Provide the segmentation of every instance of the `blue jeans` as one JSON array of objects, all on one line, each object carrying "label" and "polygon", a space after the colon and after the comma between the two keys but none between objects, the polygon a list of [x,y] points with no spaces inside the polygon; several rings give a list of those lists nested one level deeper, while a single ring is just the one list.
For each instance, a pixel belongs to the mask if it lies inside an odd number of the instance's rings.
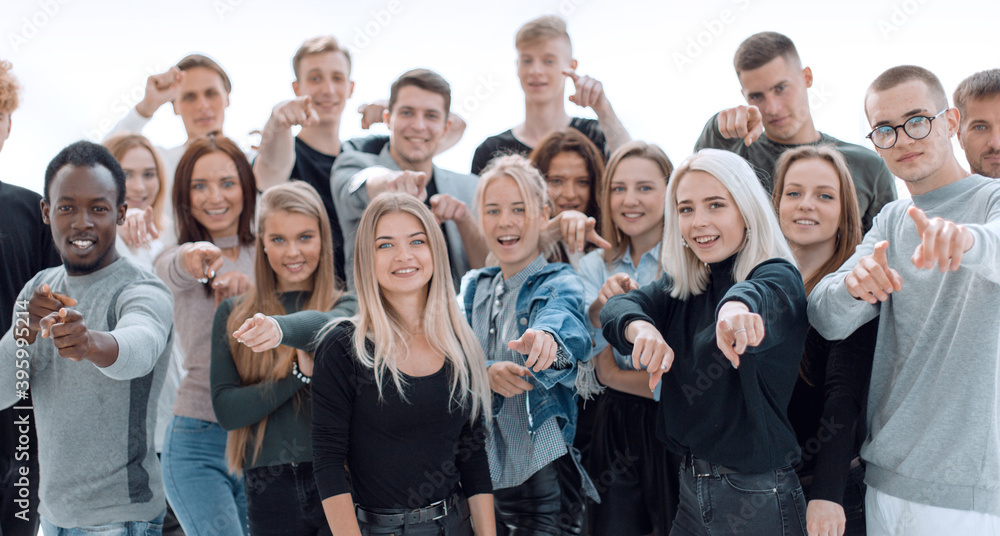
[{"label": "blue jeans", "polygon": [[162,468],[166,497],[187,536],[247,536],[246,498],[242,479],[229,473],[225,457],[227,434],[218,424],[188,417],[174,416],[166,431],[162,455]]},{"label": "blue jeans", "polygon": [[117,522],[96,526],[65,528],[54,526],[42,517],[40,524],[44,536],[160,536],[165,512],[150,521]]},{"label": "blue jeans", "polygon": [[692,470],[689,461],[685,460],[679,473],[680,489],[680,501],[677,514],[669,536],[765,535],[770,536],[803,536],[807,534],[805,526],[806,505],[801,487],[793,468],[789,466],[762,473],[745,473],[721,474],[716,465],[711,464],[709,469]]}]

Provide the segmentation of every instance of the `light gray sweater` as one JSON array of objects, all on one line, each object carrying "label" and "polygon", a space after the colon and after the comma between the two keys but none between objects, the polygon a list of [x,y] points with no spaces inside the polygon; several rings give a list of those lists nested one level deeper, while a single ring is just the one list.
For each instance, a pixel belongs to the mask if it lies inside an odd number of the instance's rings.
[{"label": "light gray sweater", "polygon": [[[17,300],[29,300],[35,287],[47,283],[55,291],[79,300],[73,308],[81,313],[89,330],[109,331],[118,343],[119,354],[114,364],[101,369],[89,361],[74,361],[59,357],[52,340],[39,337],[27,349],[38,446],[40,475],[28,476],[39,481],[40,515],[56,526],[69,528],[127,521],[150,521],[163,512],[165,505],[161,471],[153,443],[157,402],[171,350],[172,295],[157,277],[122,257],[107,267],[85,276],[68,276],[63,265],[41,271],[23,288]],[[15,357],[18,350],[14,330],[23,327],[16,314],[13,326],[0,341],[0,409],[19,403]]]},{"label": "light gray sweater", "polygon": [[[1000,181],[973,175],[928,193],[888,204],[874,220],[874,224],[853,256],[840,269],[824,278],[810,294],[808,312],[810,323],[826,339],[842,339],[878,315],[880,320],[869,398],[868,419],[870,434],[860,453],[868,464],[866,482],[878,490],[903,499],[934,506],[1000,515],[1000,297]],[[939,217],[966,225],[975,237],[975,245],[964,255],[959,271],[942,274],[937,268],[917,270],[910,259],[920,242],[915,223],[905,212],[912,203],[926,212],[928,218]],[[843,278],[855,267],[860,257],[872,254],[876,242],[889,240],[888,263],[902,276],[902,290],[891,294],[887,301],[873,305],[848,295]]]}]

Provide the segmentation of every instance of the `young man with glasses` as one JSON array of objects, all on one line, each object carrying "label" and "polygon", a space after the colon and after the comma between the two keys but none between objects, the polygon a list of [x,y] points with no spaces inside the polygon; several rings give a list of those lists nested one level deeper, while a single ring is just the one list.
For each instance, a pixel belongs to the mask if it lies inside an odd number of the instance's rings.
[{"label": "young man with glasses", "polygon": [[760,178],[769,194],[773,187],[773,174],[776,161],[785,150],[803,145],[830,144],[844,155],[855,184],[864,230],[870,229],[874,217],[884,205],[894,200],[896,195],[893,177],[876,155],[858,145],[845,142],[816,130],[809,107],[808,89],[813,83],[812,69],[803,66],[794,44],[787,36],[774,32],[760,32],[743,41],[735,54],[734,66],[741,85],[741,91],[748,104],[723,110],[709,120],[695,145],[695,151],[705,148],[723,149],[739,154],[764,173]]},{"label": "young man with glasses", "polygon": [[867,465],[867,528],[869,535],[1000,535],[1000,416],[1000,338],[1000,320],[995,311],[1000,298],[1000,183],[965,171],[954,155],[950,140],[959,130],[960,112],[950,107],[938,77],[918,66],[900,66],[887,70],[874,81],[866,93],[865,110],[873,129],[869,137],[893,174],[904,181],[913,198],[891,203],[880,213],[854,255],[839,270],[823,279],[809,296],[809,323],[827,339],[841,339],[878,315],[880,322],[870,387],[868,414],[869,438],[860,452]]},{"label": "young man with glasses", "polygon": [[973,173],[993,178],[1000,178],[1000,69],[991,69],[971,75],[959,85],[954,94],[954,105],[960,112],[959,141],[965,153]]}]

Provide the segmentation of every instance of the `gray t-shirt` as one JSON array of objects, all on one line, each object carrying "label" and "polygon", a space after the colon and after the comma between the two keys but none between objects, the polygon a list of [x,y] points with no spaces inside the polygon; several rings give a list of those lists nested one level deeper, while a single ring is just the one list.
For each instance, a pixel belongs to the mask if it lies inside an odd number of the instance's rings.
[{"label": "gray t-shirt", "polygon": [[[827,340],[843,339],[872,318],[880,318],[868,404],[869,436],[860,453],[867,462],[866,482],[880,491],[910,501],[941,507],[1000,515],[1000,316],[996,313],[1000,298],[1000,182],[976,174],[925,194],[887,204],[851,258],[840,269],[824,278],[809,295],[808,315],[811,325]],[[975,237],[975,244],[963,257],[960,269],[954,272],[940,273],[937,268],[917,270],[910,259],[920,242],[914,221],[906,213],[911,203],[924,210],[929,218],[940,217],[965,225]],[[862,256],[871,255],[876,243],[888,239],[887,263],[902,276],[902,290],[892,293],[887,301],[874,305],[851,297],[843,282]]]},{"label": "gray t-shirt", "polygon": [[[51,524],[66,528],[102,525],[113,522],[153,520],[165,510],[165,503],[161,471],[153,443],[158,395],[162,386],[172,342],[172,296],[160,279],[125,258],[120,258],[107,267],[87,275],[69,276],[62,265],[41,271],[23,288],[17,300],[29,300],[34,289],[43,284],[78,301],[73,308],[81,313],[89,330],[110,331],[118,343],[119,356],[112,365],[100,369],[88,360],[74,361],[60,357],[52,341],[38,336],[33,344],[23,347],[27,352],[37,434],[40,475],[28,476],[39,481],[40,513]],[[17,378],[17,343],[14,330],[23,326],[15,313],[14,326],[0,341],[0,408],[18,404],[22,378]]]},{"label": "gray t-shirt", "polygon": [[897,199],[894,179],[882,160],[875,152],[854,144],[845,142],[823,133],[818,141],[814,143],[798,145],[788,145],[775,142],[763,134],[747,148],[742,138],[724,138],[718,130],[716,113],[707,123],[695,146],[695,151],[705,148],[723,149],[738,154],[747,160],[755,167],[761,182],[769,194],[773,191],[775,165],[781,154],[787,150],[804,145],[832,145],[845,157],[855,185],[863,227],[866,233],[871,227],[873,219],[886,204]]}]

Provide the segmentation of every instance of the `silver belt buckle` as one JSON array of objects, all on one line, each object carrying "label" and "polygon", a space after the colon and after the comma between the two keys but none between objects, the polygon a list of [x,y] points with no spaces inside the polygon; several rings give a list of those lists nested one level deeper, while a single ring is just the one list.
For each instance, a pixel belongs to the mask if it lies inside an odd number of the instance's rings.
[{"label": "silver belt buckle", "polygon": [[443,512],[439,515],[431,519],[431,521],[436,521],[441,519],[447,516],[449,512],[448,505],[448,503],[449,499],[445,499],[443,502]]}]

